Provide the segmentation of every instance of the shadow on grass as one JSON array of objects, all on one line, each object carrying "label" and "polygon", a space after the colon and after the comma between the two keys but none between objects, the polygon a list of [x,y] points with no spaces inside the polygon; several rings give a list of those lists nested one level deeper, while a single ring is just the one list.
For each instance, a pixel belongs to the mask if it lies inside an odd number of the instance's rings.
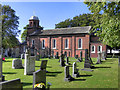
[{"label": "shadow on grass", "polygon": [[[47,66],[46,68],[53,68],[51,66]],[[34,66],[37,67],[41,67],[39,66]]]},{"label": "shadow on grass", "polygon": [[3,74],[16,74],[18,73],[12,72],[3,72]]},{"label": "shadow on grass", "polygon": [[103,68],[112,68],[110,67],[92,67],[91,69]]},{"label": "shadow on grass", "polygon": [[73,79],[75,80],[71,80],[74,81],[85,81],[87,79]]},{"label": "shadow on grass", "polygon": [[25,86],[32,85],[32,83],[30,83],[22,82],[22,85]]},{"label": "shadow on grass", "polygon": [[9,61],[5,60],[5,61],[2,62],[11,62],[13,61]]},{"label": "shadow on grass", "polygon": [[94,75],[81,75],[78,77],[89,77]]},{"label": "shadow on grass", "polygon": [[61,71],[51,72],[48,71],[46,74],[46,76],[51,76],[56,77],[56,75],[62,73]]}]

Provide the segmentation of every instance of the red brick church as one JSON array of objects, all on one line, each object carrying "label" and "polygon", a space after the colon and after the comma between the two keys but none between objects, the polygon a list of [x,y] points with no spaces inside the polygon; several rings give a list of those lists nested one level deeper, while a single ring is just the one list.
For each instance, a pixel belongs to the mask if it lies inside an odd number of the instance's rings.
[{"label": "red brick church", "polygon": [[60,29],[43,30],[40,28],[39,27],[39,18],[36,16],[32,16],[29,20],[29,25],[27,35],[27,43],[28,47],[31,47],[33,44],[37,50],[40,54],[41,57],[43,57],[43,55],[56,55],[57,52],[60,57],[62,51],[64,54],[66,51],[67,56],[71,57],[75,57],[75,55],[78,55],[79,58],[80,54],[80,52],[81,50],[83,54],[82,54],[84,58],[85,49],[88,49],[89,53],[91,57],[97,57],[97,53],[100,52],[105,51],[106,53],[106,45],[100,44],[102,43],[98,41],[98,37],[94,36],[89,33],[91,29],[91,26],[79,27],[60,28]]}]

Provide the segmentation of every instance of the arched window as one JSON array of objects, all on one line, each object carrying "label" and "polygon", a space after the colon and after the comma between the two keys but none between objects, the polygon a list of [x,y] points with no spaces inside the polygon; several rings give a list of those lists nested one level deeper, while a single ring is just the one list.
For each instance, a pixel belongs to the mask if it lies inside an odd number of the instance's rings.
[{"label": "arched window", "polygon": [[45,49],[45,40],[43,40],[42,43],[42,49]]},{"label": "arched window", "polygon": [[91,53],[95,53],[95,46],[93,44],[91,47]]},{"label": "arched window", "polygon": [[56,49],[56,41],[57,40],[53,39],[53,49]]},{"label": "arched window", "polygon": [[68,49],[68,39],[65,39],[65,49]]},{"label": "arched window", "polygon": [[100,44],[97,49],[97,51],[101,53],[102,51],[102,46]]},{"label": "arched window", "polygon": [[79,39],[78,42],[78,49],[82,49],[82,39]]}]

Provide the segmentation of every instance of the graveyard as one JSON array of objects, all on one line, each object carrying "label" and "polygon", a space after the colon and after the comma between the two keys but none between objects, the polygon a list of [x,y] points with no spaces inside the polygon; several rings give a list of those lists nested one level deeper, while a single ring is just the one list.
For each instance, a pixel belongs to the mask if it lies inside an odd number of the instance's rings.
[{"label": "graveyard", "polygon": [[[46,74],[46,85],[49,81],[52,85],[51,84],[50,88],[118,88],[118,58],[107,58],[107,60],[102,60],[101,62],[103,63],[99,64],[95,64],[97,63],[97,58],[91,58],[93,62],[94,68],[91,69],[94,71],[88,71],[80,70],[84,68],[84,64],[85,60],[84,57],[82,62],[76,61],[78,60],[73,57],[69,57],[69,64],[65,65],[68,66],[69,66],[69,73],[72,77],[73,72],[71,71],[73,70],[72,66],[74,62],[76,62],[77,70],[78,68],[79,75],[78,77],[74,77],[74,80],[70,81],[66,81],[64,80],[65,76],[64,69],[65,71],[65,67],[60,66],[60,64],[59,59],[51,58],[52,59],[46,58],[40,58],[40,60],[39,61],[35,61],[35,71],[40,70],[41,60],[49,60],[47,61]],[[22,83],[23,89],[26,88],[31,88],[32,90],[33,84],[33,75],[24,75],[24,68],[18,69],[13,69],[12,66],[12,62],[14,58],[12,58],[8,57],[10,58],[5,58],[6,60],[7,61],[3,62],[3,75],[5,76],[5,80],[12,80],[17,78],[21,78],[20,79]],[[24,64],[24,59],[22,59],[22,64]]]}]

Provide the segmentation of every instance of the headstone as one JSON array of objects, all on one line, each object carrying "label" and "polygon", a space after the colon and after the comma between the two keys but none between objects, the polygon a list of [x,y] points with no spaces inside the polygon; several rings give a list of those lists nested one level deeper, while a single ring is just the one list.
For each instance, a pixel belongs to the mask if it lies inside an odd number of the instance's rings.
[{"label": "headstone", "polygon": [[36,55],[36,60],[39,61],[40,61],[40,55]]},{"label": "headstone", "polygon": [[106,54],[104,50],[102,53],[102,60],[106,60]]},{"label": "headstone", "polygon": [[48,58],[51,59],[51,57],[52,56],[48,55]]},{"label": "headstone", "polygon": [[33,89],[34,87],[35,84],[44,83],[46,86],[46,70],[37,70],[37,71],[33,73]]},{"label": "headstone", "polygon": [[12,68],[15,69],[19,69],[23,68],[22,64],[22,60],[20,59],[13,59],[12,64]]},{"label": "headstone", "polygon": [[41,63],[40,70],[44,70],[45,69],[46,71],[47,63],[48,60],[42,60]]},{"label": "headstone", "polygon": [[27,51],[26,50],[25,57],[24,70],[24,75],[26,75],[33,74],[33,73],[35,70],[35,61],[36,57],[34,56],[29,56]]},{"label": "headstone", "polygon": [[66,64],[69,65],[69,57],[66,57]]},{"label": "headstone", "polygon": [[75,55],[75,59],[78,59],[78,55]]},{"label": "headstone", "polygon": [[72,76],[74,77],[78,77],[79,75],[78,70],[76,64],[76,62],[74,62],[73,65],[73,71]]},{"label": "headstone", "polygon": [[65,71],[65,76],[64,81],[72,81],[74,78],[73,79],[69,73],[69,66],[65,66],[65,70],[64,73]]},{"label": "headstone", "polygon": [[98,52],[97,63],[95,64],[101,64],[101,54],[102,53]]},{"label": "headstone", "polygon": [[55,59],[59,59],[58,52],[56,52]]},{"label": "headstone", "polygon": [[91,66],[92,62],[92,59],[91,61],[89,57],[88,59],[88,49],[85,49],[85,59],[84,68],[92,68],[94,66]]},{"label": "headstone", "polygon": [[24,59],[24,54],[21,54],[21,59]]},{"label": "headstone", "polygon": [[118,56],[118,57],[119,67],[120,65],[120,56]]},{"label": "headstone", "polygon": [[23,90],[22,85],[20,79],[13,79],[15,80],[3,81],[5,82],[0,82],[0,90]]},{"label": "headstone", "polygon": [[65,66],[65,64],[64,55],[62,54],[60,58],[60,66],[63,66],[61,67]]},{"label": "headstone", "polygon": [[80,58],[78,58],[78,62],[82,62],[83,61],[82,56],[82,51],[80,51]]}]

